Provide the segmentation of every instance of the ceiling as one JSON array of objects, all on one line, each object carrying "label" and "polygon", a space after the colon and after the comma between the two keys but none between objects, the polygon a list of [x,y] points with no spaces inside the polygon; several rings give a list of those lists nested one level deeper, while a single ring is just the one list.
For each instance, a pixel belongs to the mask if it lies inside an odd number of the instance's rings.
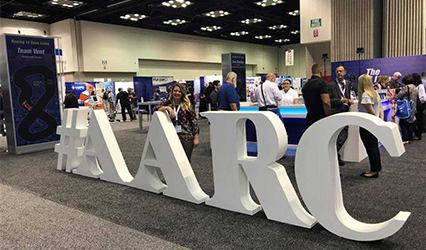
[{"label": "ceiling", "polygon": [[[192,3],[184,8],[177,8],[167,7],[161,3],[170,1],[168,0],[75,0],[84,3],[73,8],[65,8],[60,5],[48,5],[53,0],[0,0],[0,9],[1,17],[48,23],[52,23],[70,18],[112,24],[179,33],[229,40],[275,46],[298,43],[300,42],[299,34],[291,34],[300,29],[299,15],[293,16],[287,13],[299,9],[299,0],[288,0],[274,6],[262,7],[254,3],[262,0],[188,0]],[[12,15],[21,11],[26,11],[46,15],[40,18],[16,17]],[[202,15],[206,12],[221,10],[231,14],[221,17],[213,18]],[[136,21],[127,20],[120,17],[129,14],[136,14],[148,16],[147,18]],[[186,20],[184,24],[174,26],[163,23],[172,19]],[[249,25],[241,23],[242,20],[259,18],[263,21]],[[211,32],[200,29],[207,26],[220,26],[221,29]],[[231,36],[232,32],[248,31],[248,35],[238,36]],[[272,30],[268,27],[275,25],[286,25],[288,28]],[[267,39],[258,39],[254,37],[269,35]],[[276,42],[280,39],[290,39],[285,41]]]}]

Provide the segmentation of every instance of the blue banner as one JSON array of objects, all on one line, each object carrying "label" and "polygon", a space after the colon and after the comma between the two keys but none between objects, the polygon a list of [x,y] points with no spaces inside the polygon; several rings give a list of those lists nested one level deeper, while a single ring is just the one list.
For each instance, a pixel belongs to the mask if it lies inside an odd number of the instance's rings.
[{"label": "blue banner", "polygon": [[57,75],[55,57],[54,39],[50,38],[5,35],[6,43],[11,92],[11,104],[13,112],[14,128],[17,147],[54,141],[58,141],[60,136],[56,134],[56,127],[61,124],[60,107],[57,84]]},{"label": "blue banner", "polygon": [[332,64],[332,80],[336,78],[335,69],[337,66],[342,65],[346,68],[347,73],[346,78],[348,79],[348,74],[353,74],[356,78],[356,83],[358,78],[362,74],[369,74],[373,78],[373,82],[376,82],[377,77],[380,75],[385,75],[392,76],[394,72],[400,72],[404,76],[405,74],[420,73],[426,69],[426,55],[421,55],[417,56],[398,57],[388,58],[382,58],[366,60],[356,61],[334,62]]}]

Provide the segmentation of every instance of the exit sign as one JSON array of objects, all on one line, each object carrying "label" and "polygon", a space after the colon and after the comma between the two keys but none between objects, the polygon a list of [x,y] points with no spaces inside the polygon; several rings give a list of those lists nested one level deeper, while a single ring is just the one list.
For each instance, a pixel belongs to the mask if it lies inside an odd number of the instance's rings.
[{"label": "exit sign", "polygon": [[321,18],[317,18],[315,19],[311,19],[310,22],[310,27],[313,28],[321,27],[322,26],[322,22]]}]

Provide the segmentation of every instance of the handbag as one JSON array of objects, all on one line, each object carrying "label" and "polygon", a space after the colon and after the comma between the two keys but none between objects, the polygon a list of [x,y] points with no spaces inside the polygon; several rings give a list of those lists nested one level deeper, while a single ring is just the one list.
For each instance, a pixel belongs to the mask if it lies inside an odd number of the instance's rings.
[{"label": "handbag", "polygon": [[401,100],[397,100],[397,104],[396,113],[395,115],[401,119],[407,119],[411,117],[412,113],[412,108],[414,103],[410,98],[409,86],[407,86],[408,90],[408,100],[405,99]]}]

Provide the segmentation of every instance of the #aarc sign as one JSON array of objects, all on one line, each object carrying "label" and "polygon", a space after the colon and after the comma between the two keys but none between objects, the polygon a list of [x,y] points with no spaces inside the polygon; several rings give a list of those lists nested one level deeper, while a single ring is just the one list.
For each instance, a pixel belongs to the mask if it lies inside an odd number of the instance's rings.
[{"label": "#aarc sign", "polygon": [[[162,112],[155,112],[145,144],[138,172],[134,177],[129,172],[104,110],[92,111],[90,124],[87,128],[87,111],[80,109],[67,109],[64,113],[63,125],[58,127],[57,133],[61,135],[61,141],[54,149],[59,155],[57,168],[68,172],[136,188],[156,193],[198,204],[205,203],[210,206],[251,215],[263,209],[268,219],[310,229],[317,223],[338,236],[357,241],[374,241],[388,237],[399,231],[409,217],[410,212],[401,212],[387,221],[375,224],[364,223],[351,217],[344,208],[335,142],[340,131],[345,125],[353,125],[365,128],[371,132],[380,140],[391,156],[397,157],[404,153],[404,149],[397,125],[393,123],[387,123],[376,117],[363,113],[347,113],[334,115],[321,120],[309,127],[300,140],[295,161],[295,174],[300,193],[310,213],[302,205],[293,187],[284,167],[276,162],[287,150],[287,133],[281,120],[273,112],[229,112],[223,111],[202,113],[211,122],[210,130],[215,192],[214,197],[209,197],[200,187],[168,115]],[[247,118],[251,120],[256,127],[258,142],[258,157],[248,156],[246,151],[245,126]],[[260,205],[253,201],[249,191],[249,182],[259,198]],[[167,184],[163,183],[157,174],[157,168],[161,169]]]}]

